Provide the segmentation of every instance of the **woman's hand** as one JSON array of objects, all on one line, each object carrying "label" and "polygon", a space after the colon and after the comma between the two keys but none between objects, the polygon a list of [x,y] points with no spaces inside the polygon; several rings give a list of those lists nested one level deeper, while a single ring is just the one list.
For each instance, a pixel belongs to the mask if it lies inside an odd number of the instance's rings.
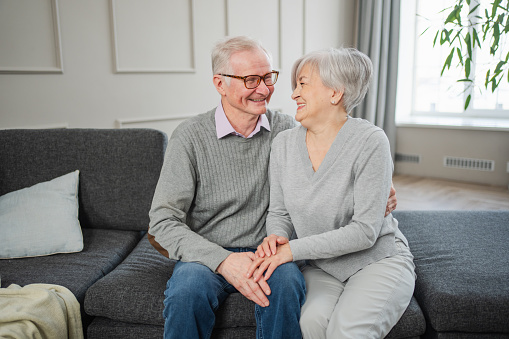
[{"label": "woman's hand", "polygon": [[272,255],[276,254],[278,245],[280,245],[290,242],[287,238],[273,234],[270,235],[264,238],[263,242],[258,247],[256,252],[255,253],[257,258],[262,258],[266,256],[269,257]]},{"label": "woman's hand", "polygon": [[254,260],[251,266],[248,270],[247,275],[248,278],[252,276],[255,282],[258,282],[262,277],[264,271],[265,273],[264,280],[268,280],[274,271],[278,266],[283,264],[289,262],[293,261],[293,257],[288,239],[284,238],[287,242],[277,247],[277,253],[271,256],[264,257],[260,257]]},{"label": "woman's hand", "polygon": [[385,217],[391,213],[395,210],[397,205],[397,201],[396,192],[394,187],[392,183],[391,185],[390,194],[388,199],[386,208]]}]

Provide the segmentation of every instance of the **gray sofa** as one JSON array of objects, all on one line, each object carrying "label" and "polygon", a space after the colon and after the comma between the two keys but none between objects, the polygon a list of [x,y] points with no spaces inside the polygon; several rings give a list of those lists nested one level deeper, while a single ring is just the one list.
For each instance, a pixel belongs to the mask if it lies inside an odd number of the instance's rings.
[{"label": "gray sofa", "polygon": [[401,230],[408,238],[416,266],[417,280],[414,294],[426,318],[426,338],[459,338],[463,339],[484,338],[509,338],[509,211],[395,211],[394,216],[398,219]]},{"label": "gray sofa", "polygon": [[[175,263],[161,255],[149,244],[146,235],[149,208],[162,163],[167,139],[162,132],[142,129],[120,130],[71,129],[67,130],[0,130],[0,195],[80,169],[79,200],[79,215],[85,246],[82,252],[21,259],[0,260],[1,287],[17,284],[46,283],[62,285],[70,289],[81,304],[84,330],[88,338],[161,338],[163,333],[163,293]],[[402,317],[387,338],[448,338],[509,337],[509,251],[507,240],[509,236],[509,212],[416,212],[400,211],[395,213],[401,228],[409,240],[414,254],[418,277],[414,297]],[[218,311],[213,338],[255,338],[254,304],[237,293],[230,296]]]},{"label": "gray sofa", "polygon": [[23,286],[32,283],[45,283],[63,285],[74,293],[82,307],[82,318],[85,328],[94,318],[85,312],[83,308],[86,293],[90,286],[117,267],[132,251],[143,237],[148,223],[147,215],[164,156],[166,136],[159,132],[147,130],[118,130],[61,129],[57,130],[0,130],[0,195],[55,178],[75,170],[80,170],[79,191],[79,217],[84,240],[84,250],[78,253],[62,254],[6,260],[0,260],[1,287],[6,287],[13,283]]}]

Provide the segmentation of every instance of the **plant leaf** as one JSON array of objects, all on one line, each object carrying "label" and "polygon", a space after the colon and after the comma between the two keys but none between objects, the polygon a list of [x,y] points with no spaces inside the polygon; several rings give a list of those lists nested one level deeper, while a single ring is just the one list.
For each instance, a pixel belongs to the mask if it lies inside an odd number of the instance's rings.
[{"label": "plant leaf", "polygon": [[[480,5],[481,4],[477,4],[471,11],[470,9],[469,15],[476,11],[477,9]],[[468,5],[470,5],[469,3]]]},{"label": "plant leaf", "polygon": [[[460,41],[461,36],[461,32],[463,31],[459,30],[451,41],[450,40],[450,45],[452,45],[457,38],[460,42],[460,46],[461,44],[461,39]],[[452,33],[452,30],[449,32]]]},{"label": "plant leaf", "polygon": [[445,22],[445,24],[449,23],[453,23],[456,20],[460,26],[461,24],[461,19],[460,15],[463,5],[459,4],[456,4],[454,8],[449,14]]},{"label": "plant leaf", "polygon": [[492,11],[491,18],[493,19],[495,16],[497,11],[497,7],[498,8],[501,1],[502,0],[495,0],[492,5]]},{"label": "plant leaf", "polygon": [[490,29],[490,24],[489,19],[485,19],[488,20],[484,22],[482,26],[483,35],[482,39],[484,40],[482,41],[486,41],[486,37],[489,29]]},{"label": "plant leaf", "polygon": [[452,29],[450,30],[443,29],[442,31],[440,43],[442,46],[445,42],[449,42],[449,46],[451,44],[450,37],[451,32],[452,34]]},{"label": "plant leaf", "polygon": [[[448,6],[450,7],[447,7],[443,9],[439,12],[437,13],[442,13],[450,9],[451,7],[452,9],[452,6]],[[459,0],[461,1],[463,0]]]},{"label": "plant leaf", "polygon": [[499,80],[497,82],[496,87],[498,87],[502,79],[502,76],[500,76]]},{"label": "plant leaf", "polygon": [[495,74],[495,76],[499,74],[502,70],[502,67],[507,63],[504,61],[500,61],[497,65],[494,72]]},{"label": "plant leaf", "polygon": [[460,64],[463,65],[463,58],[461,54],[461,51],[459,47],[456,47],[457,56],[458,56]]},{"label": "plant leaf", "polygon": [[464,39],[465,42],[467,47],[468,56],[471,60],[472,56],[472,43],[470,33],[467,33]]},{"label": "plant leaf", "polygon": [[477,44],[480,48],[481,46],[481,44],[479,40],[477,32],[475,28],[472,29],[473,41],[473,46],[475,49],[475,44],[477,41]]},{"label": "plant leaf", "polygon": [[471,58],[467,58],[465,62],[465,75],[467,79],[469,78],[471,67]]},{"label": "plant leaf", "polygon": [[469,94],[466,99],[465,103],[464,110],[467,110],[468,107],[471,99],[471,95]]},{"label": "plant leaf", "polygon": [[436,41],[440,32],[441,31],[437,31],[433,41],[433,47],[435,47],[436,43]]},{"label": "plant leaf", "polygon": [[495,55],[499,45],[500,35],[499,25],[495,24],[494,23],[493,30],[493,41],[492,45],[490,49],[490,53],[493,55]]},{"label": "plant leaf", "polygon": [[455,48],[452,48],[445,62],[441,72],[441,76],[443,75],[445,68],[450,69],[451,62],[454,54]]}]

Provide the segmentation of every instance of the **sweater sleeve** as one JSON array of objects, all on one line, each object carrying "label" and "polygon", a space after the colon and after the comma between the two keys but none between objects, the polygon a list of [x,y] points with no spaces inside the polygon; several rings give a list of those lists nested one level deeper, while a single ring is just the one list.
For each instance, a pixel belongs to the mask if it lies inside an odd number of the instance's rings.
[{"label": "sweater sleeve", "polygon": [[281,160],[284,155],[284,141],[283,134],[279,134],[274,140],[271,148],[271,152],[269,164],[270,199],[269,209],[266,220],[266,229],[268,235],[274,234],[276,235],[285,237],[289,239],[293,233],[294,229],[290,216],[285,206],[283,194],[281,186]]},{"label": "sweater sleeve", "polygon": [[[364,250],[373,246],[382,233],[386,203],[389,195],[392,175],[392,160],[390,154],[390,149],[388,141],[383,131],[378,130],[368,136],[362,146],[360,153],[353,164],[354,180],[353,192],[354,196],[353,214],[349,223],[342,227],[338,227],[334,230],[290,241],[291,250],[295,260],[310,259],[323,259],[336,257]],[[337,164],[341,166],[341,160]]]},{"label": "sweater sleeve", "polygon": [[219,265],[231,253],[222,247],[206,239],[191,229],[186,223],[186,216],[193,203],[197,179],[193,151],[190,143],[182,142],[178,133],[174,133],[168,144],[164,162],[156,188],[150,212],[149,238],[154,246],[162,253],[171,259],[180,260],[186,262],[196,262],[204,265],[215,271]]}]

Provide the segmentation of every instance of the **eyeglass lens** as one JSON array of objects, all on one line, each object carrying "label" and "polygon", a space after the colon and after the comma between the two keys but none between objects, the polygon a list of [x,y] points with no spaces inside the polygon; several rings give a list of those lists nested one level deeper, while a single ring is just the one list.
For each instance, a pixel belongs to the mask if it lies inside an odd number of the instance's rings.
[{"label": "eyeglass lens", "polygon": [[[262,78],[261,76],[249,76],[245,78],[245,83],[247,88],[250,89],[255,88],[259,85]],[[263,78],[264,81],[267,86],[271,86],[275,84],[277,80],[277,73],[273,72],[266,74]]]}]

